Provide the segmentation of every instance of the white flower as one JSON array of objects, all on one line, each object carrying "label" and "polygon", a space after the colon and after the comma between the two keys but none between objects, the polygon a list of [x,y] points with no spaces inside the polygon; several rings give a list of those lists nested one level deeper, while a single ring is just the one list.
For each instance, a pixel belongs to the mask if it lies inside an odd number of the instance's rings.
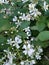
[{"label": "white flower", "polygon": [[35,8],[32,12],[32,13],[29,14],[35,17],[38,17],[36,16],[41,15],[41,12],[37,11],[39,10]]},{"label": "white flower", "polygon": [[15,38],[15,42],[19,44],[19,43],[23,43],[22,42],[21,36],[17,35]]},{"label": "white flower", "polygon": [[8,41],[7,45],[8,44],[9,44],[13,46],[16,46],[17,49],[20,48],[19,44],[23,42],[22,41],[21,36],[18,35],[14,38],[16,39],[12,41],[12,39],[6,41]]},{"label": "white flower", "polygon": [[29,21],[30,21],[31,17],[30,14],[27,14],[26,16],[26,20]]},{"label": "white flower", "polygon": [[11,2],[12,7],[14,4],[14,2]]},{"label": "white flower", "polygon": [[21,20],[25,20],[30,21],[31,16],[30,15],[30,14],[25,15],[25,13],[23,13],[21,17],[20,15],[19,17]]},{"label": "white flower", "polygon": [[29,9],[30,15],[31,15],[35,17],[38,17],[36,16],[41,15],[41,12],[37,11],[39,10],[35,8],[36,4],[31,4],[33,3],[29,4]]},{"label": "white flower", "polygon": [[24,29],[26,33],[27,32],[30,31],[30,27],[28,27]]},{"label": "white flower", "polygon": [[12,64],[10,62],[6,62],[2,65],[15,65],[17,65],[12,63]]},{"label": "white flower", "polygon": [[17,29],[21,24],[21,22],[19,20],[16,22],[14,23],[17,25]]},{"label": "white flower", "polygon": [[20,19],[25,20],[26,20],[26,16],[24,12],[23,15],[19,17]]},{"label": "white flower", "polygon": [[22,0],[23,3],[27,2],[29,0]]},{"label": "white flower", "polygon": [[8,62],[6,62],[2,65],[10,65],[10,63]]},{"label": "white flower", "polygon": [[18,10],[18,14],[22,15],[23,13],[19,11]]},{"label": "white flower", "polygon": [[37,60],[41,60],[41,57],[39,53],[37,51],[35,56]]},{"label": "white flower", "polygon": [[36,63],[35,60],[30,60],[26,59],[28,60],[24,61],[25,65],[34,65]]},{"label": "white flower", "polygon": [[19,44],[22,43],[22,40],[20,36],[19,35],[15,37],[15,41],[13,45],[14,47],[15,45],[18,50],[20,48]]},{"label": "white flower", "polygon": [[43,50],[39,45],[38,50],[38,52],[41,53],[43,52]]},{"label": "white flower", "polygon": [[29,65],[30,60],[29,62],[28,58],[25,62],[25,65]]},{"label": "white flower", "polygon": [[28,54],[28,56],[30,56],[31,58],[31,56],[34,52],[35,51],[31,46],[29,43],[28,45],[24,45],[23,48],[24,49],[26,49],[22,52],[26,55]]},{"label": "white flower", "polygon": [[13,45],[14,47],[15,45],[18,50],[20,48],[19,44],[15,42]]},{"label": "white flower", "polygon": [[17,21],[17,17],[15,16],[14,15],[13,22],[16,22]]},{"label": "white flower", "polygon": [[6,34],[9,32],[5,31],[5,35]]},{"label": "white flower", "polygon": [[7,55],[8,61],[6,59],[6,62],[2,65],[16,65],[14,64],[13,63],[13,59],[15,58],[15,54],[12,54],[9,50],[8,48],[8,50],[4,50],[4,53],[5,51]]},{"label": "white flower", "polygon": [[7,42],[9,43],[6,43],[11,45],[16,41],[12,41],[12,39],[8,39]]},{"label": "white flower", "polygon": [[24,29],[27,35],[30,36],[31,36],[31,34],[30,27],[28,27]]},{"label": "white flower", "polygon": [[34,41],[35,38],[33,37],[31,37],[31,41]]},{"label": "white flower", "polygon": [[30,63],[30,65],[32,65],[36,64],[35,60],[31,60]]},{"label": "white flower", "polygon": [[7,58],[8,58],[10,63],[14,62],[13,61],[13,56],[9,50],[5,50],[3,51],[7,53]]},{"label": "white flower", "polygon": [[23,65],[24,65],[24,61],[21,61],[20,64]]},{"label": "white flower", "polygon": [[30,13],[33,11],[36,5],[37,4],[34,4],[30,3],[29,5],[29,9]]},{"label": "white flower", "polygon": [[1,5],[3,3],[8,4],[9,1],[7,0],[0,0]]},{"label": "white flower", "polygon": [[47,11],[49,6],[49,4],[48,6],[45,0],[44,2],[44,6],[43,7],[45,11]]}]

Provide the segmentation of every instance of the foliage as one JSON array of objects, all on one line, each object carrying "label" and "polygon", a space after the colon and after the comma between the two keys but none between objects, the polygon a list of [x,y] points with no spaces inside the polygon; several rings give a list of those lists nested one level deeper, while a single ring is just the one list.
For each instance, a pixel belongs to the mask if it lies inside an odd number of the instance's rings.
[{"label": "foliage", "polygon": [[[49,53],[47,50],[45,53],[45,48],[46,50],[49,46],[49,0],[6,0],[4,1],[0,0],[0,58],[4,57],[6,53],[6,56],[5,59],[4,59],[0,61],[0,65],[6,65],[7,62],[7,60],[5,64],[4,61],[5,60],[6,60],[6,58],[8,55],[7,53],[11,52],[10,53],[12,56],[12,52],[15,57],[19,57],[17,58],[15,58],[14,61],[14,63],[17,63],[12,65],[20,65],[21,61],[25,61],[25,63],[28,62],[28,58],[30,60],[31,60],[30,56],[27,55],[30,55],[23,51],[27,49],[28,44],[30,44],[32,50],[36,49],[35,50],[35,51],[33,55],[33,56],[37,56],[35,55],[39,47],[41,48],[42,46],[43,50],[43,56],[41,51],[41,53],[39,53],[40,57],[42,54],[42,59],[40,61],[40,58],[37,59],[36,57],[35,60],[33,63],[34,65],[36,60],[37,60],[37,64],[35,65],[49,65],[49,60],[48,56],[49,58]],[[22,48],[24,47],[25,44],[26,46],[26,48]],[[46,59],[45,57],[46,54]],[[20,49],[19,47],[20,45]],[[33,47],[34,45],[34,49]],[[15,56],[14,54],[15,52]],[[25,59],[26,57],[27,59]],[[9,65],[11,65],[10,63]],[[23,65],[22,63],[21,65]],[[26,63],[25,65],[27,65]],[[31,63],[30,65],[32,65]],[[48,61],[47,59],[48,58]],[[15,60],[16,59],[16,62]]]}]

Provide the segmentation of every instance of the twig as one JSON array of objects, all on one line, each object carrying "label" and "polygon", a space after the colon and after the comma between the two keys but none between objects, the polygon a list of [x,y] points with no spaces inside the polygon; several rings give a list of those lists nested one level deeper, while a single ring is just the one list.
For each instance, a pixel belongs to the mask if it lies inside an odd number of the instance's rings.
[{"label": "twig", "polygon": [[44,56],[47,61],[49,61],[49,59],[45,54]]}]

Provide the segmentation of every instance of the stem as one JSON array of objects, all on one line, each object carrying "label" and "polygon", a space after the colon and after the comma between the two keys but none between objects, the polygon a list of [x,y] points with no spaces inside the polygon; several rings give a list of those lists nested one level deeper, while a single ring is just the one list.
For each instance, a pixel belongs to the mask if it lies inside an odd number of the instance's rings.
[{"label": "stem", "polygon": [[45,55],[44,54],[45,59],[49,61],[49,58]]},{"label": "stem", "polygon": [[20,55],[18,48],[16,51],[17,51],[18,55],[20,60],[22,61],[22,59]]}]

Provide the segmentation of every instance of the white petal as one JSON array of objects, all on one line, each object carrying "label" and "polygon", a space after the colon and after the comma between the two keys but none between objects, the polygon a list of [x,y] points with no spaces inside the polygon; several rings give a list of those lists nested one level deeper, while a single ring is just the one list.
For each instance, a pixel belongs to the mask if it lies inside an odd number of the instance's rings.
[{"label": "white petal", "polygon": [[27,49],[26,45],[23,45],[23,49]]},{"label": "white petal", "polygon": [[27,54],[27,50],[23,51],[24,54],[26,55]]}]

